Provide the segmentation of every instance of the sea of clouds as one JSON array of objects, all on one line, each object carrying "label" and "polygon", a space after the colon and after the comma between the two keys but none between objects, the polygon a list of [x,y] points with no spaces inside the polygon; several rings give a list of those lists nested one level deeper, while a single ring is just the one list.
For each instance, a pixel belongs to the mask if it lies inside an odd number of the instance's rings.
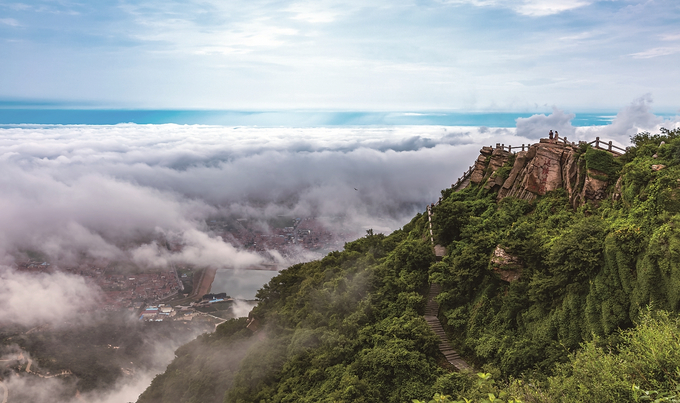
[{"label": "sea of clouds", "polygon": [[[555,108],[551,114],[518,119],[516,128],[417,126],[387,127],[258,128],[191,125],[19,126],[0,129],[0,312],[0,323],[17,323],[27,326],[68,320],[77,314],[84,301],[97,298],[97,291],[77,276],[61,273],[35,275],[16,271],[13,267],[29,251],[41,251],[55,266],[72,264],[83,258],[129,261],[143,267],[160,267],[172,262],[187,262],[202,266],[238,269],[261,263],[268,257],[251,253],[211,233],[205,224],[211,217],[228,216],[262,219],[284,215],[295,216],[342,217],[343,228],[353,228],[359,235],[368,228],[387,233],[404,225],[449,186],[474,162],[481,146],[499,143],[515,145],[534,143],[552,129],[573,141],[592,140],[597,136],[625,147],[636,132],[680,127],[680,118],[665,121],[651,113],[649,96],[643,96],[621,110],[610,126],[574,127],[570,122],[575,116]],[[159,239],[172,239],[186,245],[180,252],[172,252],[159,244]],[[285,265],[286,259],[275,253],[269,255]],[[28,294],[44,298],[25,299]]]},{"label": "sea of clouds", "polygon": [[[679,119],[665,121],[651,112],[649,96],[641,97],[620,111],[610,126],[572,127],[573,115],[555,108],[551,114],[517,119],[517,128],[417,126],[381,127],[258,128],[190,125],[22,126],[0,129],[0,259],[0,321],[20,317],[8,308],[16,293],[24,294],[26,282],[38,292],[57,294],[53,284],[62,284],[74,293],[82,287],[79,277],[62,275],[55,282],[16,272],[10,267],[28,251],[41,251],[54,265],[68,265],[85,256],[94,259],[127,260],[143,267],[161,267],[173,262],[187,262],[202,266],[239,269],[276,258],[284,266],[288,261],[275,252],[268,256],[251,253],[209,232],[205,221],[221,215],[265,220],[279,215],[342,218],[342,225],[360,234],[369,228],[386,233],[398,228],[440,195],[440,190],[448,187],[473,163],[481,146],[499,143],[516,145],[532,143],[552,129],[573,141],[592,140],[597,136],[621,146],[628,146],[630,136],[640,131],[677,127]],[[158,239],[168,239],[185,244],[181,252],[172,252],[159,244]],[[44,318],[39,309],[31,309],[37,318]],[[24,322],[32,320],[21,314]]]}]

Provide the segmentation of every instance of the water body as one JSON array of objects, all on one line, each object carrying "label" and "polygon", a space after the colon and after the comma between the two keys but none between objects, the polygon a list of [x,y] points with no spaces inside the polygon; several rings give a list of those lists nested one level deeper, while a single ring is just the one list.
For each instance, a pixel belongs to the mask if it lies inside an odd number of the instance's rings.
[{"label": "water body", "polygon": [[[541,113],[471,113],[449,112],[360,112],[286,111],[227,111],[205,110],[146,110],[102,109],[60,109],[8,107],[0,104],[0,125],[9,126],[25,124],[34,125],[111,125],[125,123],[148,124],[195,124],[231,126],[290,127],[345,126],[386,125],[433,125],[456,126],[515,127],[517,118],[525,118]],[[572,122],[573,126],[600,126],[610,124],[617,112],[593,113],[589,112],[577,112]],[[676,115],[672,113],[657,113],[657,116],[668,118]]]},{"label": "water body", "polygon": [[278,274],[278,271],[272,270],[247,270],[219,269],[212,284],[210,293],[226,292],[231,297],[242,299],[254,299],[256,291]]}]

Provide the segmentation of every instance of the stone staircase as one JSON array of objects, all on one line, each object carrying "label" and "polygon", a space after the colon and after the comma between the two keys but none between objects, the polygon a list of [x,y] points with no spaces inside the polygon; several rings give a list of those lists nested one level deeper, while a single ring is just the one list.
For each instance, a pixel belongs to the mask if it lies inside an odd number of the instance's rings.
[{"label": "stone staircase", "polygon": [[471,368],[458,354],[451,346],[448,340],[448,338],[438,318],[439,305],[434,298],[441,292],[441,286],[438,284],[431,284],[428,295],[427,304],[424,317],[428,325],[439,338],[440,339],[439,348],[449,363],[453,365],[458,371],[466,370]]}]

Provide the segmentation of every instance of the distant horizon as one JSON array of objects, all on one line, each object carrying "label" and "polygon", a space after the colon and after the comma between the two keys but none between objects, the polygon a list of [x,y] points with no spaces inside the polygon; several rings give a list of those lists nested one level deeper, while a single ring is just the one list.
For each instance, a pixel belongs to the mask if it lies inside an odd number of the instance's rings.
[{"label": "distant horizon", "polygon": [[[516,111],[454,111],[418,110],[396,111],[300,109],[280,110],[248,110],[133,108],[6,107],[0,103],[0,125],[5,127],[23,125],[95,125],[136,124],[176,124],[273,127],[358,126],[390,126],[413,125],[497,127],[514,127],[518,118],[527,118],[537,115],[550,115],[553,111],[528,112]],[[613,110],[579,111],[570,112],[575,115],[572,121],[574,127],[601,126],[610,124],[619,111]],[[657,117],[670,118],[680,115],[678,112],[653,112]]]}]

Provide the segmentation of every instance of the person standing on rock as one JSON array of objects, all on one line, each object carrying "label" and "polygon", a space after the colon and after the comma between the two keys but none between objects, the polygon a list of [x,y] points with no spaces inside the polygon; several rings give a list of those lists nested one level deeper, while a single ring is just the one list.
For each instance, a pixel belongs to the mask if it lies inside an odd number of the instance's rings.
[{"label": "person standing on rock", "polygon": [[549,132],[549,139],[551,139],[552,141],[553,137],[553,132],[551,129]]},{"label": "person standing on rock", "polygon": [[554,137],[556,141],[559,140],[559,136],[557,131],[555,131]]}]

